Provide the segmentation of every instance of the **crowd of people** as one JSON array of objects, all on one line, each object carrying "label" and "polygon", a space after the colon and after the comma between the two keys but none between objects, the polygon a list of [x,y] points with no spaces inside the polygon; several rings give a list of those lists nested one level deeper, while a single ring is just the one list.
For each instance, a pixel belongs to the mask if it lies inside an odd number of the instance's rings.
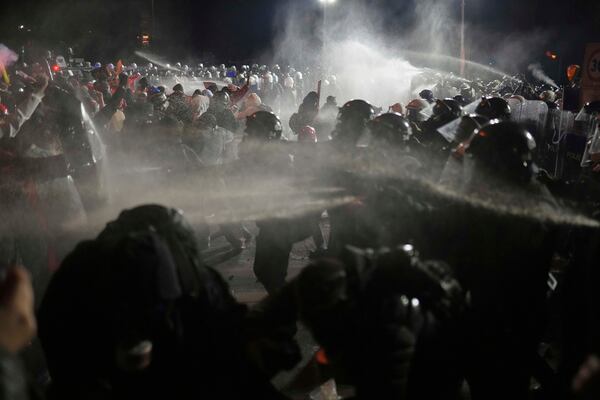
[{"label": "crowd of people", "polygon": [[[150,398],[307,398],[309,392],[332,378],[357,398],[464,399],[594,398],[600,389],[598,310],[596,306],[598,211],[600,101],[574,106],[577,77],[560,89],[514,77],[486,81],[423,73],[411,86],[413,101],[374,105],[360,98],[341,103],[344,83],[315,71],[254,65],[207,67],[101,64],[54,70],[45,60],[30,64],[15,64],[0,87],[0,192],[4,225],[0,233],[0,398],[99,399]],[[242,204],[259,211],[237,218],[228,199],[216,196],[229,218],[217,226],[235,252],[255,240],[254,274],[268,295],[254,307],[241,304],[232,294],[227,281],[203,259],[212,235],[204,222],[190,222],[174,204],[148,205],[145,197],[132,199],[138,205],[124,210],[93,239],[83,240],[71,227],[85,226],[89,217],[111,207],[111,180],[104,174],[107,164],[134,167],[136,162],[150,163],[175,176],[182,187],[146,187],[146,191],[188,191],[194,202],[235,187]],[[306,327],[319,347],[301,376],[306,390],[299,395],[272,385],[273,376],[298,366],[302,358],[297,339],[298,326]],[[288,264],[294,244],[312,238],[315,248],[310,263],[296,276],[288,278]],[[319,200],[280,204],[278,195],[292,188],[299,193],[319,193]],[[45,363],[24,367],[19,355],[38,346]],[[329,219],[330,232],[323,232],[322,219]],[[247,228],[250,221],[259,229],[256,236]]]}]

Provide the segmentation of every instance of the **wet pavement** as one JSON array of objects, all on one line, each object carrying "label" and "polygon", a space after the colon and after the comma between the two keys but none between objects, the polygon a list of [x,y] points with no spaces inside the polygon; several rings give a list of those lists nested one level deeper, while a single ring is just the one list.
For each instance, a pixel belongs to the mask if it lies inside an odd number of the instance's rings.
[{"label": "wet pavement", "polygon": [[[238,254],[234,253],[224,237],[211,238],[210,248],[203,253],[207,263],[217,269],[228,282],[234,295],[237,300],[250,306],[254,305],[266,296],[266,292],[261,284],[257,282],[252,269],[253,265],[255,249],[255,237],[258,232],[255,224],[244,224],[254,236],[250,242],[245,243],[245,248]],[[281,373],[272,381],[278,389],[282,389],[289,385],[296,375],[308,364],[317,348],[316,344],[307,330],[300,325],[296,338],[302,350],[303,360],[294,370]],[[290,257],[288,272],[288,280],[294,277],[310,262],[309,254],[316,249],[314,241],[310,238],[294,245]],[[327,237],[329,229],[328,223],[325,219],[320,226]],[[295,398],[308,398],[306,393],[291,396]]]}]

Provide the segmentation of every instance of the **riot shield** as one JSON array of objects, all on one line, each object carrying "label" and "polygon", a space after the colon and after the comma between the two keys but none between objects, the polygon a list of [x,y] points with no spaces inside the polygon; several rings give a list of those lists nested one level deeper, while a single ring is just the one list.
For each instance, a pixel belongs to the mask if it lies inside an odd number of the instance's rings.
[{"label": "riot shield", "polygon": [[558,168],[560,177],[566,181],[572,181],[577,179],[580,175],[586,149],[587,137],[568,132],[561,141],[559,155],[559,164]]},{"label": "riot shield", "polygon": [[587,138],[585,149],[583,156],[581,160],[581,167],[588,167],[600,162],[600,127],[595,120],[593,131],[594,132],[592,136]]},{"label": "riot shield", "polygon": [[[563,175],[565,167],[569,161],[564,159],[565,153],[565,140],[568,134],[574,135],[576,133],[574,129],[575,123],[575,116],[571,111],[550,110],[548,120],[547,133],[544,137],[542,143],[538,143],[538,150],[542,153],[541,158],[544,163],[541,166],[547,170],[553,172],[554,177],[561,178]],[[574,140],[570,138],[570,144]]]},{"label": "riot shield", "polygon": [[558,142],[567,133],[573,131],[575,122],[575,114],[570,111],[559,111],[554,114],[554,120],[555,132],[556,136],[553,138],[553,142]]},{"label": "riot shield", "polygon": [[60,123],[56,128],[61,141],[63,153],[68,163],[70,171],[86,211],[89,212],[103,204],[107,200],[104,168],[105,152],[105,147],[99,134],[81,102],[69,93],[55,92],[53,101],[59,103]]},{"label": "riot shield", "polygon": [[455,141],[457,133],[461,120],[462,119],[458,118],[443,126],[439,128],[438,128],[437,132],[445,139],[450,143]]},{"label": "riot shield", "polygon": [[520,118],[521,114],[521,110],[524,99],[519,96],[514,96],[507,99],[506,99],[510,107],[511,111],[511,115],[513,119],[518,118]]},{"label": "riot shield", "polygon": [[476,100],[464,107],[463,106],[463,111],[466,115],[475,113],[475,111],[477,107],[481,101],[481,99],[478,99]]},{"label": "riot shield", "polygon": [[543,136],[545,132],[548,114],[548,106],[544,101],[531,100],[527,100],[520,102],[514,99],[509,99],[509,104],[511,107],[511,118],[516,122],[523,124],[538,141],[541,136]]}]

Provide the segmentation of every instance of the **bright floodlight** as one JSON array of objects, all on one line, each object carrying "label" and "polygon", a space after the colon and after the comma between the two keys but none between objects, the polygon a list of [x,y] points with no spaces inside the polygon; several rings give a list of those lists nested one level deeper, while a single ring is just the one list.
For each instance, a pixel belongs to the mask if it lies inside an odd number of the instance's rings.
[{"label": "bright floodlight", "polygon": [[338,0],[319,0],[321,3],[326,4],[333,4]]}]

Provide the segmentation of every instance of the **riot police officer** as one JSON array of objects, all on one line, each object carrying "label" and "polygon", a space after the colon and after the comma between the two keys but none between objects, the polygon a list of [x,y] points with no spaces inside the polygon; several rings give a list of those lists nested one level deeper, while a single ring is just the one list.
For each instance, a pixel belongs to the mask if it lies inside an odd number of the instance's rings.
[{"label": "riot police officer", "polygon": [[336,126],[332,134],[332,141],[337,145],[344,147],[348,146],[352,147],[356,146],[357,142],[365,132],[367,123],[375,117],[375,110],[373,106],[366,101],[358,99],[349,101],[341,107],[338,113],[338,118]]},{"label": "riot police officer", "polygon": [[475,110],[476,114],[484,116],[490,119],[510,120],[511,116],[511,109],[509,103],[505,99],[497,97],[483,97],[481,101]]},{"label": "riot police officer", "polygon": [[[274,182],[283,177],[284,181],[291,176],[292,168],[291,160],[285,144],[281,141],[282,129],[281,121],[275,114],[265,111],[259,111],[246,119],[246,136],[240,147],[240,162],[237,168],[246,178],[246,183],[254,181],[259,188],[263,180],[268,181],[272,178]],[[260,230],[256,240],[256,251],[253,269],[257,278],[269,293],[273,293],[284,285],[288,267],[289,257],[293,244],[308,237],[312,234],[308,220],[303,218],[267,217],[255,222]]]}]

